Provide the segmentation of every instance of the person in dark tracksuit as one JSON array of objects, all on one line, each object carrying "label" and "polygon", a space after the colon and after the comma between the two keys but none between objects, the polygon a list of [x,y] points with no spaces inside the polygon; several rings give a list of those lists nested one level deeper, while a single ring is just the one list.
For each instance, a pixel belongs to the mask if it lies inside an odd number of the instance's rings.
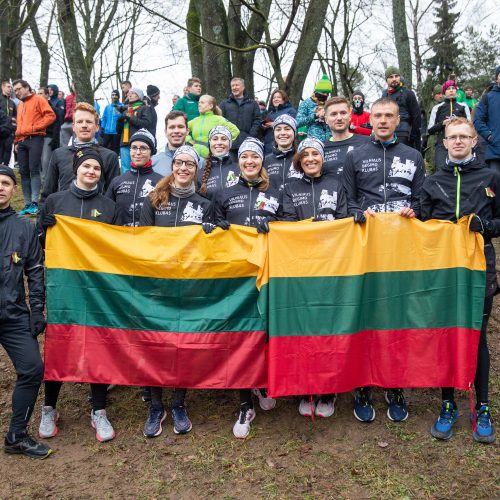
[{"label": "person in dark tracksuit", "polygon": [[[193,225],[201,225],[206,234],[215,230],[213,205],[211,201],[196,192],[196,176],[200,158],[195,149],[189,145],[183,145],[178,148],[173,155],[172,162],[172,174],[162,179],[144,201],[140,219],[140,226],[179,227]],[[159,436],[162,432],[162,424],[167,416],[162,399],[163,391],[161,387],[150,387],[151,402],[143,432],[144,436],[152,438]],[[186,434],[193,428],[187,412],[185,401],[187,389],[183,388],[175,388],[171,412],[175,434]]]},{"label": "person in dark tracksuit", "polygon": [[[389,98],[383,97],[373,103],[371,110],[371,121],[373,128],[372,139],[367,143],[347,153],[342,176],[342,181],[347,195],[348,214],[354,216],[354,222],[365,223],[365,216],[374,216],[380,212],[395,212],[406,218],[420,217],[420,195],[425,174],[422,155],[414,149],[399,142],[395,132],[400,120],[398,104]],[[403,390],[399,388],[386,389],[385,398],[388,404],[387,416],[392,421],[399,422],[408,419],[408,410]],[[354,415],[360,422],[372,422],[375,418],[375,411],[372,404],[370,387],[362,387],[355,390]]]},{"label": "person in dark tracksuit", "polygon": [[[239,167],[239,178],[238,183],[219,192],[215,204],[216,224],[226,230],[233,224],[255,227],[260,234],[269,232],[269,221],[277,221],[281,216],[281,195],[278,190],[272,188],[266,171],[263,167],[264,155],[264,145],[259,140],[249,137],[241,143],[238,151]],[[233,432],[235,437],[243,439],[247,437],[250,431],[251,423],[256,415],[253,404],[251,389],[240,389],[240,409],[238,419],[234,425]],[[254,389],[254,394],[258,397],[260,407],[264,410],[271,410],[277,402],[272,398],[268,397],[265,389]]]},{"label": "person in dark tracksuit", "polygon": [[[17,215],[10,203],[17,188],[17,182],[13,170],[4,165],[0,165],[0,250],[2,271],[0,275],[0,343],[4,348],[12,361],[16,371],[17,379],[12,399],[12,414],[9,429],[5,436],[4,451],[11,454],[23,454],[33,458],[45,458],[53,452],[48,446],[33,439],[28,433],[27,428],[37,397],[43,376],[43,364],[36,338],[45,328],[46,324],[44,314],[45,298],[43,256],[34,225],[29,221]],[[26,275],[28,285],[30,310],[26,303],[24,279]]]},{"label": "person in dark tracksuit", "polygon": [[295,169],[292,163],[292,160],[297,148],[297,123],[294,117],[287,114],[281,114],[273,121],[273,136],[274,138],[272,152],[265,156],[264,165],[270,181],[270,185],[274,188],[283,191],[286,185],[301,178],[303,174]]},{"label": "person in dark tracksuit", "polygon": [[[491,420],[488,391],[490,361],[487,340],[487,325],[492,308],[493,298],[498,289],[495,251],[491,239],[500,236],[500,174],[496,169],[488,168],[476,158],[473,149],[477,140],[477,133],[470,122],[465,117],[445,122],[444,142],[448,152],[448,156],[443,167],[424,181],[421,198],[421,220],[437,219],[457,222],[461,217],[474,214],[470,222],[469,230],[481,233],[484,239],[484,251],[486,259],[486,285],[482,324],[480,333],[475,380],[476,400],[474,419],[476,424],[472,431],[474,440],[484,443],[494,443],[495,433]],[[443,388],[441,413],[430,431],[433,437],[446,440],[452,437],[452,428],[458,417],[458,410],[454,398],[454,388]]]},{"label": "person in dark tracksuit", "polygon": [[230,150],[232,146],[232,136],[230,130],[223,125],[218,125],[211,129],[208,136],[210,153],[206,159],[204,166],[198,170],[198,182],[200,186],[199,192],[214,202],[217,193],[228,187],[235,185],[238,181],[239,168],[238,164],[234,162],[230,154]]},{"label": "person in dark tracksuit", "polygon": [[[120,209],[113,201],[99,193],[99,182],[104,164],[98,149],[91,147],[84,147],[75,152],[73,160],[73,170],[76,178],[67,190],[51,194],[46,200],[40,211],[37,226],[40,239],[45,245],[45,237],[47,229],[56,223],[55,215],[65,215],[93,221],[116,225],[122,225],[122,217]],[[106,415],[106,400],[107,384],[91,383],[92,401],[91,424],[96,431],[96,438],[101,442],[113,439],[115,435],[113,428]],[[59,417],[56,407],[62,382],[58,381],[45,381],[45,398],[39,430],[39,436],[46,439],[54,436],[58,433],[57,422]]]},{"label": "person in dark tracksuit", "polygon": [[156,141],[152,134],[146,129],[140,129],[130,138],[131,170],[113,179],[106,192],[105,196],[115,201],[120,208],[124,217],[124,226],[138,226],[140,221],[140,214],[144,201],[153,190],[158,182],[162,179],[161,175],[153,171],[151,158],[156,150]]}]

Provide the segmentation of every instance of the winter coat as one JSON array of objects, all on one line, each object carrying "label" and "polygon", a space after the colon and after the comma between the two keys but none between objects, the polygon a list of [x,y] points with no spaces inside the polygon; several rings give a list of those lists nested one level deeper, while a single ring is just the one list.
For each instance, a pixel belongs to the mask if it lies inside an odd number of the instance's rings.
[{"label": "winter coat", "polygon": [[264,192],[260,191],[257,186],[250,186],[246,180],[240,176],[237,184],[219,192],[216,199],[215,206],[216,221],[227,220],[229,223],[252,227],[256,227],[261,220],[265,218],[270,221],[280,220],[282,213],[281,195],[278,191],[270,187]]},{"label": "winter coat", "polygon": [[420,196],[424,176],[423,159],[420,153],[414,149],[401,143],[395,142],[385,146],[379,141],[373,139],[362,146],[347,153],[344,163],[342,181],[346,192],[349,215],[369,209],[375,212],[399,212],[402,208],[411,207],[419,217],[420,211]]},{"label": "winter coat", "polygon": [[464,165],[458,165],[449,161],[433,175],[426,178],[423,184],[421,196],[421,220],[437,219],[455,222],[463,217],[474,213],[483,219],[492,221],[493,233],[485,237],[485,252],[487,268],[487,296],[493,295],[497,289],[496,264],[495,251],[491,242],[491,238],[500,236],[500,175],[496,170],[488,168],[474,157],[471,163]]},{"label": "winter coat", "polygon": [[[276,107],[271,104],[268,109],[265,119],[273,121],[278,117],[283,114],[287,114],[295,118],[297,114],[297,112],[290,102],[287,102]],[[273,151],[274,139],[274,131],[272,127],[270,128],[264,129],[264,137],[265,153],[268,154]]]},{"label": "winter coat", "polygon": [[[43,203],[48,196],[56,192],[67,190],[75,177],[73,171],[73,158],[74,154],[77,149],[75,146],[63,146],[53,152],[45,176],[40,202]],[[99,185],[99,193],[104,194],[114,178],[120,175],[120,168],[117,155],[113,151],[96,144],[94,147],[98,150],[103,160],[103,168]]]},{"label": "winter coat", "polygon": [[231,95],[227,99],[221,102],[220,106],[223,116],[237,127],[240,133],[236,141],[233,141],[232,151],[237,151],[243,140],[249,136],[251,137],[258,138],[260,130],[261,120],[261,112],[257,102],[253,99],[245,95],[240,103]]},{"label": "winter coat", "polygon": [[485,159],[487,160],[500,159],[500,86],[496,83],[490,92],[486,93],[482,98],[476,109],[474,123],[476,130],[488,143],[486,150]]},{"label": "winter coat", "polygon": [[187,116],[187,120],[190,121],[194,119],[200,115],[198,107],[198,102],[201,96],[196,95],[189,93],[185,96],[179,98],[173,108],[173,111],[180,111],[184,112]]},{"label": "winter coat", "polygon": [[57,85],[52,84],[47,87],[53,90],[53,96],[49,97],[49,101],[51,104],[57,116],[57,120],[60,126],[64,122],[65,110],[65,102],[58,98],[59,89]]},{"label": "winter coat", "polygon": [[235,125],[222,116],[216,115],[211,111],[207,111],[196,118],[188,122],[188,126],[190,133],[186,140],[187,143],[191,143],[202,158],[207,158],[210,152],[209,147],[209,142],[208,138],[210,130],[218,125],[224,125],[231,133],[233,143],[239,135],[240,131]]},{"label": "winter coat", "polygon": [[212,202],[198,193],[195,193],[190,196],[185,198],[180,198],[170,194],[168,202],[165,207],[153,208],[149,197],[145,198],[140,217],[140,226],[151,226],[174,227],[187,226],[207,222],[214,223],[214,208]]},{"label": "winter coat", "polygon": [[431,114],[429,119],[427,132],[430,135],[436,134],[436,143],[441,145],[444,135],[444,121],[452,116],[465,118],[470,121],[471,117],[469,109],[466,104],[457,102],[456,98],[451,98],[445,97],[443,101],[432,108]]},{"label": "winter coat", "polygon": [[[362,113],[358,114],[353,111],[352,110],[350,123],[356,126],[355,130],[351,130],[353,133],[367,136],[371,135],[372,129],[370,123],[370,112],[366,111],[362,111]],[[369,125],[366,127],[362,126],[364,125]]]},{"label": "winter coat", "polygon": [[352,137],[341,141],[332,141],[332,138],[324,142],[325,160],[323,167],[324,175],[334,175],[340,182],[340,177],[342,174],[346,155],[350,151],[365,144],[371,140],[367,137],[362,135],[353,134]]},{"label": "winter coat", "polygon": [[268,174],[271,186],[275,189],[282,191],[287,184],[302,178],[303,174],[295,169],[292,163],[293,157],[295,153],[295,149],[284,151],[274,148],[273,147],[273,152],[265,157],[264,166]]},{"label": "winter coat", "polygon": [[25,139],[31,136],[45,136],[47,127],[53,123],[56,119],[55,113],[46,99],[36,94],[32,94],[24,99],[19,105],[17,111],[17,124],[14,143],[16,143]]},{"label": "winter coat", "polygon": [[154,189],[156,185],[163,177],[153,171],[152,166],[140,168],[137,168],[131,165],[131,170],[113,179],[106,192],[105,196],[113,200],[121,209],[123,216],[123,226],[139,226],[141,210],[145,199]]},{"label": "winter coat", "polygon": [[298,221],[313,218],[325,221],[339,219],[347,217],[347,202],[344,190],[341,184],[335,177],[322,174],[320,177],[310,177],[305,175],[300,179],[285,186],[283,197],[283,220],[290,221]]},{"label": "winter coat", "polygon": [[[133,134],[142,128],[147,129],[154,137],[157,131],[152,128],[154,119],[152,109],[144,104],[143,104],[138,108],[137,108],[132,116],[122,114],[118,117],[116,129],[118,133],[122,134],[120,145],[120,147],[126,147],[129,145],[129,141]],[[128,140],[125,140],[123,134],[125,122],[128,118],[129,128]]]},{"label": "winter coat", "polygon": [[[240,171],[238,163],[234,162],[229,155],[221,159],[214,157],[211,158],[211,169],[209,177],[207,181],[207,190],[203,195],[209,199],[215,201],[217,194],[225,188],[228,188],[238,183]],[[205,171],[205,167],[198,169],[198,184],[201,185]]]},{"label": "winter coat", "polygon": [[298,128],[303,127],[307,127],[307,135],[315,138],[321,141],[325,141],[331,137],[331,130],[324,120],[318,120],[316,117],[316,113],[318,109],[318,104],[310,97],[300,103],[296,117]]},{"label": "winter coat", "polygon": [[123,103],[117,103],[115,104],[108,104],[105,108],[101,120],[101,127],[104,134],[111,135],[117,135],[117,123],[120,113],[117,109],[118,106],[123,106]]},{"label": "winter coat", "polygon": [[26,301],[24,275],[27,279],[29,292],[29,303],[32,311],[43,312],[45,304],[44,269],[43,264],[43,255],[34,224],[25,218],[16,214],[15,210],[9,207],[0,211],[0,249],[1,261],[0,284],[0,324],[7,320],[11,321],[28,317],[29,311]]},{"label": "winter coat", "polygon": [[65,111],[64,122],[72,122],[74,110],[76,106],[76,96],[72,91],[65,99]]}]

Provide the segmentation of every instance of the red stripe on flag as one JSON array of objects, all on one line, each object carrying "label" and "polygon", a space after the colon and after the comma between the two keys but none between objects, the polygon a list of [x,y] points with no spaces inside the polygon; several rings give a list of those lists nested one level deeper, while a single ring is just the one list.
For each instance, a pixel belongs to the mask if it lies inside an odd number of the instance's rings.
[{"label": "red stripe on flag", "polygon": [[463,328],[433,328],[435,329],[369,330],[348,335],[314,336],[291,336],[273,337],[269,340],[268,359],[269,394],[273,397],[310,394],[324,394],[349,391],[361,386],[378,386],[387,388],[450,387],[467,390],[475,376],[479,330]]},{"label": "red stripe on flag", "polygon": [[58,380],[68,382],[91,382],[124,385],[180,387],[206,389],[228,389],[265,387],[267,382],[265,332],[260,331],[197,333],[157,332],[58,324],[49,324],[47,328],[44,347],[45,369],[44,380]]}]

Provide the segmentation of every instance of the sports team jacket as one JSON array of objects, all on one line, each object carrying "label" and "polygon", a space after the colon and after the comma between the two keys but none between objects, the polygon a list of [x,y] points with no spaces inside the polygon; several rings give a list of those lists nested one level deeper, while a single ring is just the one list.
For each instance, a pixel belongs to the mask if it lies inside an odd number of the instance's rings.
[{"label": "sports team jacket", "polygon": [[385,145],[378,140],[372,139],[364,145],[349,152],[346,156],[342,180],[346,192],[349,216],[358,211],[363,211],[370,209],[375,212],[398,212],[405,207],[411,207],[418,217],[420,213],[420,196],[424,176],[423,159],[420,153],[411,147],[395,142]]},{"label": "sports team jacket", "polygon": [[442,141],[444,136],[444,127],[443,122],[448,118],[452,116],[461,117],[471,120],[470,110],[466,104],[458,103],[456,99],[445,98],[442,102],[433,107],[430,115],[427,132],[430,135],[436,134],[436,140],[438,144],[442,145]]},{"label": "sports team jacket", "polygon": [[347,217],[347,202],[343,188],[341,184],[336,177],[329,175],[323,174],[319,177],[310,177],[305,175],[300,179],[285,186],[283,197],[283,220],[292,221],[298,221],[308,219],[313,217],[319,220],[333,220]]},{"label": "sports team jacket", "polygon": [[124,218],[123,225],[128,226],[138,226],[140,221],[140,214],[145,199],[154,189],[156,185],[163,177],[154,171],[151,165],[147,167],[137,168],[132,165],[130,170],[124,174],[114,178],[106,192],[105,196],[113,200],[121,209]]},{"label": "sports team jacket", "polygon": [[246,180],[240,176],[236,185],[226,188],[217,195],[215,206],[216,221],[225,220],[233,224],[255,227],[262,219],[266,218],[270,221],[278,220],[281,216],[282,208],[280,191],[273,189],[270,185],[267,191],[263,192],[258,189],[258,186],[250,186]]},{"label": "sports team jacket", "polygon": [[[221,159],[213,156],[211,158],[211,169],[209,177],[207,181],[207,192],[203,195],[215,202],[216,195],[219,191],[237,184],[240,171],[238,163],[237,163],[232,160],[230,154]],[[201,185],[206,165],[198,171],[198,183]]]},{"label": "sports team jacket", "polygon": [[28,276],[29,302],[32,311],[43,312],[45,301],[44,274],[42,249],[37,236],[35,225],[25,218],[16,214],[15,210],[9,207],[0,211],[0,251],[1,261],[0,284],[0,322],[16,320],[27,316],[29,312],[26,301],[24,281],[24,275]]},{"label": "sports team jacket", "polygon": [[339,181],[343,170],[345,158],[348,152],[362,145],[367,143],[370,139],[364,135],[354,134],[351,138],[340,141],[332,141],[331,138],[323,143],[325,154],[325,162],[323,166],[323,170],[326,175],[335,175]]},{"label": "sports team jacket", "polygon": [[292,163],[292,160],[295,153],[295,148],[287,151],[282,151],[276,148],[273,148],[273,152],[266,156],[264,162],[264,166],[269,176],[271,186],[275,189],[282,191],[287,184],[301,178],[303,174],[295,169]]}]

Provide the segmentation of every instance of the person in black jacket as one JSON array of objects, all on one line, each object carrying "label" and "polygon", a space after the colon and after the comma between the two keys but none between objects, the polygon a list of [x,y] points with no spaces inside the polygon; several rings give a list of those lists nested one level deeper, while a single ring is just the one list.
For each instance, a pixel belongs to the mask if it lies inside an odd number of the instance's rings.
[{"label": "person in black jacket", "polygon": [[12,93],[12,84],[7,80],[1,81],[0,108],[5,114],[7,118],[6,123],[6,127],[0,137],[0,164],[9,165],[10,160],[12,153],[12,149],[16,127],[17,106],[11,97]]},{"label": "person in black jacket", "polygon": [[401,80],[400,72],[398,68],[392,66],[385,69],[385,77],[389,87],[383,92],[382,97],[387,97],[395,101],[399,107],[400,120],[396,132],[399,142],[403,144],[408,145],[419,151],[421,147],[421,112],[415,94],[409,89],[404,86]]},{"label": "person in black jacket", "polygon": [[274,140],[272,152],[265,157],[264,166],[269,177],[271,186],[279,191],[283,191],[286,185],[301,178],[303,174],[293,167],[292,160],[297,148],[297,123],[294,117],[287,114],[282,114],[274,119],[273,126],[273,132]]},{"label": "person in black jacket", "polygon": [[[267,233],[269,229],[269,221],[279,220],[281,213],[280,192],[271,187],[267,173],[263,167],[264,153],[264,144],[258,140],[253,138],[248,138],[243,141],[238,151],[240,173],[238,181],[234,186],[229,187],[218,193],[215,204],[216,224],[226,230],[233,224],[255,227],[259,233]],[[256,415],[253,404],[251,389],[240,389],[240,407],[239,416],[233,428],[233,433],[235,437],[243,439],[249,435],[251,423]],[[277,402],[269,397],[264,389],[254,389],[254,394],[258,397],[260,406],[264,410],[271,410]]]},{"label": "person in black jacket", "polygon": [[[200,160],[199,156],[193,147],[189,145],[182,145],[175,151],[172,162],[173,170],[172,174],[163,178],[145,200],[140,219],[140,226],[150,226],[173,227],[199,224],[207,234],[215,229],[213,207],[211,202],[196,192],[196,173]],[[166,417],[162,396],[163,391],[161,387],[150,387],[150,393],[151,403],[143,432],[145,437],[158,437],[162,431],[162,424]],[[192,428],[185,404],[186,388],[175,388],[171,412],[174,424],[174,434],[187,434]]]},{"label": "person in black jacket", "polygon": [[[365,216],[374,216],[379,212],[397,212],[403,217],[411,218],[420,216],[420,196],[424,177],[423,158],[419,152],[399,142],[395,134],[399,121],[399,110],[396,102],[386,96],[374,102],[371,109],[371,121],[373,128],[372,140],[365,144],[347,153],[344,165],[342,180],[346,192],[349,215],[353,215],[355,222],[361,223],[365,222]],[[388,419],[398,422],[408,419],[408,410],[402,389],[398,388],[386,389],[386,400],[388,404]],[[355,418],[363,422],[372,422],[375,417],[375,411],[372,404],[370,388],[364,387],[356,390],[354,409]]]},{"label": "person in black jacket", "polygon": [[96,135],[99,125],[99,116],[91,104],[82,102],[76,105],[73,115],[73,130],[75,135],[70,146],[61,146],[53,152],[46,173],[40,200],[42,206],[48,196],[59,191],[67,190],[74,179],[73,159],[76,151],[81,148],[90,147],[97,149],[103,161],[103,166],[98,187],[100,194],[105,193],[114,177],[120,175],[118,156],[112,151],[99,145],[96,140]]},{"label": "person in black jacket", "polygon": [[120,108],[121,114],[117,121],[117,133],[121,134],[120,151],[120,157],[122,173],[127,172],[130,168],[131,157],[130,157],[129,142],[134,133],[143,128],[147,129],[154,137],[157,131],[153,128],[154,122],[154,109],[144,104],[144,94],[142,90],[138,88],[131,88],[128,92],[128,104]]},{"label": "person in black jacket", "polygon": [[231,158],[230,151],[232,144],[232,136],[230,131],[224,125],[218,125],[210,130],[208,137],[210,152],[206,160],[203,168],[199,169],[198,174],[198,181],[200,185],[200,193],[214,201],[218,193],[224,189],[234,185],[238,182],[239,166]]},{"label": "person in black jacket", "polygon": [[252,98],[245,93],[245,83],[243,79],[235,76],[231,81],[231,95],[219,105],[224,117],[238,127],[240,134],[233,144],[231,150],[235,154],[244,140],[248,137],[252,137],[257,138],[260,132],[261,118],[261,112],[258,103]]},{"label": "person in black jacket", "polygon": [[464,117],[470,121],[471,117],[469,109],[466,103],[459,103],[456,98],[457,92],[457,87],[454,81],[448,80],[442,85],[442,93],[445,95],[443,101],[432,108],[428,124],[428,134],[432,135],[436,134],[436,141],[434,163],[436,170],[444,166],[447,156],[447,151],[443,143],[444,133],[444,121],[454,117]]},{"label": "person in black jacket", "polygon": [[[12,414],[9,429],[5,436],[4,452],[14,454],[24,454],[32,458],[45,458],[53,452],[48,446],[33,439],[28,433],[27,428],[37,397],[43,376],[43,364],[36,338],[45,328],[46,324],[44,314],[45,298],[43,256],[34,225],[29,221],[17,215],[10,203],[17,188],[17,182],[13,170],[4,165],[0,165],[0,251],[4,262],[0,278],[0,342],[12,361],[16,371],[17,379],[12,399]],[[26,302],[24,277],[28,283],[30,311]]]},{"label": "person in black jacket", "polygon": [[[447,148],[448,156],[442,168],[424,181],[421,199],[421,220],[437,219],[457,222],[461,217],[474,214],[470,222],[470,230],[482,233],[484,240],[484,251],[486,259],[486,285],[482,324],[477,355],[477,365],[475,379],[476,401],[473,434],[474,440],[484,443],[493,443],[495,439],[495,432],[491,422],[491,413],[488,396],[489,368],[490,362],[487,341],[487,325],[492,308],[493,298],[498,289],[495,251],[491,239],[500,236],[500,174],[495,169],[485,168],[484,164],[478,161],[473,151],[478,136],[471,123],[463,117],[445,122],[444,138]],[[452,437],[452,428],[458,417],[458,409],[454,399],[454,388],[443,388],[441,413],[430,431],[433,437],[446,440]]]},{"label": "person in black jacket", "polygon": [[[40,239],[45,245],[45,237],[47,229],[56,223],[55,215],[65,215],[108,224],[121,225],[122,221],[120,209],[113,201],[99,193],[98,185],[104,163],[97,148],[87,147],[75,151],[73,162],[73,168],[76,178],[71,184],[68,190],[58,192],[50,195],[46,200],[40,211],[37,225]],[[115,435],[113,428],[106,415],[106,400],[107,384],[91,383],[92,401],[91,424],[96,431],[96,438],[101,442],[113,439]],[[57,425],[58,415],[56,407],[62,382],[56,381],[45,381],[45,398],[39,430],[39,435],[44,438],[54,437],[58,431]]]},{"label": "person in black jacket", "polygon": [[156,151],[156,140],[148,130],[142,128],[134,134],[130,140],[131,160],[131,170],[113,179],[107,191],[105,196],[113,200],[121,209],[124,216],[124,226],[138,226],[139,224],[141,211],[144,201],[154,189],[156,185],[162,178],[162,176],[153,171],[151,157]]}]

